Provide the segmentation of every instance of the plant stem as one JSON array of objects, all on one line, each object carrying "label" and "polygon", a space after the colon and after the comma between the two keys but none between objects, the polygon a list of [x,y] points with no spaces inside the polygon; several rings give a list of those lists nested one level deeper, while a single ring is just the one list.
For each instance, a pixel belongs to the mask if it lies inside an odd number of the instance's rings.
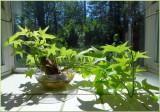
[{"label": "plant stem", "polygon": [[132,82],[132,89],[130,97],[133,97],[135,89],[135,70],[134,61],[134,57],[131,49],[131,61],[130,66],[131,64],[131,68]]},{"label": "plant stem", "polygon": [[125,87],[127,91],[129,96],[130,96],[130,91],[129,90],[123,81],[122,82],[123,86]]}]

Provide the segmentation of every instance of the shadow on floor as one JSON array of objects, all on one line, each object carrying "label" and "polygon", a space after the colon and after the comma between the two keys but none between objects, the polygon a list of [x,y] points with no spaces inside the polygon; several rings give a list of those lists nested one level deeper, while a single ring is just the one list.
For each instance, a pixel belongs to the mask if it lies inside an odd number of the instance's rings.
[{"label": "shadow on floor", "polygon": [[139,95],[134,95],[132,98],[127,95],[124,95],[123,97],[120,95],[102,96],[105,98],[102,98],[103,103],[107,103],[114,109],[112,110],[119,111],[157,111],[159,110],[159,106],[158,101],[153,99],[150,95],[151,94],[137,94]]},{"label": "shadow on floor", "polygon": [[[25,94],[16,94],[16,95],[11,93],[9,94],[2,94],[1,97],[1,102],[2,108],[3,106],[5,110],[9,110],[13,108],[14,107],[18,107],[22,105],[31,105],[48,102],[53,103],[55,102],[53,100],[57,101],[62,102],[69,99],[74,97],[77,93],[77,87],[81,87],[83,88],[88,87],[92,87],[91,82],[86,81],[82,81],[80,82],[75,82],[75,84],[71,85],[70,85],[65,89],[55,90],[51,90],[45,89],[39,84],[28,82],[19,86],[19,89]],[[107,105],[109,105],[112,110],[117,111],[158,111],[159,107],[159,105],[157,102],[157,101],[150,97],[152,95],[148,93],[145,94],[138,94],[131,98],[126,95],[113,94],[109,95],[104,95],[99,99],[98,99],[95,101],[83,101],[83,99],[76,99],[82,104],[78,107],[81,109],[85,111],[93,111],[91,110],[98,111],[104,111],[93,106],[96,104],[100,104],[103,103],[104,105],[105,110],[109,110],[108,109]],[[65,95],[69,94],[69,97]],[[42,100],[46,98],[47,100]],[[34,95],[34,97],[31,96]],[[51,99],[51,100],[48,99],[52,98]]]},{"label": "shadow on floor", "polygon": [[[51,103],[55,103],[62,102],[71,98],[75,96],[77,91],[78,90],[74,87],[76,86],[69,85],[65,88],[57,90],[46,89],[44,88],[39,84],[28,82],[24,84],[21,84],[19,87],[19,89],[24,93],[22,94],[11,94],[13,93],[7,94],[1,94],[1,106],[4,107],[5,110],[9,110],[13,108],[14,107],[18,107],[24,105],[32,105],[42,103],[47,103],[47,102]],[[65,96],[68,94],[70,94],[69,96]],[[45,98],[48,100],[43,100]]]},{"label": "shadow on floor", "polygon": [[7,94],[2,94],[1,97],[1,106],[4,107],[4,110],[9,110],[13,108],[14,107],[18,107],[29,100],[31,96],[25,95],[21,95],[23,94],[19,95]]},{"label": "shadow on floor", "polygon": [[87,111],[97,111],[95,112],[100,111],[104,111],[103,109],[99,109],[93,106],[96,104],[101,104],[101,101],[100,100],[96,100],[95,102],[95,100],[89,101],[84,101],[78,98],[76,99],[82,104],[78,107],[82,110]]},{"label": "shadow on floor", "polygon": [[[159,110],[159,106],[157,96],[159,97],[159,88],[148,83],[146,79],[142,81],[142,86],[133,97],[130,97],[124,93],[120,93],[123,95],[117,94],[110,94],[102,95],[102,96],[98,101],[98,103],[100,99],[101,101],[104,105],[105,110],[108,111],[157,111]],[[89,108],[94,110],[95,109],[94,104],[97,104],[97,100],[95,101],[84,101],[80,99],[77,100],[82,104],[78,107],[85,111],[88,111]],[[91,82],[86,82],[80,81],[82,82],[77,82],[77,86],[78,85],[82,87],[93,87]],[[89,107],[86,106],[89,105]]]},{"label": "shadow on floor", "polygon": [[[95,110],[95,107],[92,107],[99,102],[101,102],[98,100],[101,100],[102,104],[104,104],[104,107],[105,111],[158,111],[159,109],[159,104],[151,98],[149,94],[139,94],[132,97],[133,98],[126,96],[128,95],[122,95],[124,96],[117,94],[112,94],[108,95],[101,95],[103,96],[95,101],[83,101],[82,99],[78,99],[78,101],[82,104],[78,107],[85,111],[94,110]],[[85,107],[87,106],[89,105],[89,107]],[[100,109],[99,111],[101,111]]]},{"label": "shadow on floor", "polygon": [[[74,82],[76,83],[72,85],[68,85],[67,88],[59,89],[60,90],[47,89],[42,87],[41,84],[36,83],[26,82],[25,84],[21,84],[19,87],[19,89],[24,93],[22,94],[11,94],[13,93],[7,94],[1,94],[1,102],[2,108],[3,106],[5,110],[9,110],[15,107],[18,107],[24,105],[32,105],[42,103],[48,103],[46,102],[55,103],[62,102],[70,99],[74,97],[77,93],[78,89],[76,88],[81,87],[83,88],[88,86],[89,84],[90,86],[90,82],[86,81],[82,81],[80,82]],[[52,101],[49,100],[50,98]],[[44,100],[45,99],[46,99],[48,100]]]}]

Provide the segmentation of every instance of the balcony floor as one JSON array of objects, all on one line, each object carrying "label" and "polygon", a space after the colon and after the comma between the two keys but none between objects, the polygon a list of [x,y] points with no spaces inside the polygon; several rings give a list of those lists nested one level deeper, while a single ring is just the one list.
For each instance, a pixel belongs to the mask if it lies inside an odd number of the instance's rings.
[{"label": "balcony floor", "polygon": [[[99,99],[98,95],[92,92],[88,91],[88,87],[84,87],[89,83],[88,81],[84,81],[80,75],[76,74],[74,78],[71,83],[72,86],[69,86],[67,90],[59,91],[48,91],[44,89],[38,84],[36,79],[34,77],[30,79],[25,77],[24,74],[12,74],[1,81],[2,88],[1,101],[1,110],[6,111],[14,111],[18,112],[25,111],[111,111],[115,110],[124,111],[145,111],[149,110],[151,111],[158,110],[159,106],[159,104],[158,103],[148,99],[146,94],[142,92],[142,96],[139,96],[143,99],[141,101],[136,97],[131,98],[127,98],[127,100],[125,100],[120,96],[119,95],[107,94],[103,95],[101,99]],[[146,78],[149,83],[155,86],[159,86],[159,78],[158,76],[148,72],[143,72],[145,73],[140,74],[137,76],[137,80],[141,80]],[[159,91],[154,94],[159,95]]]}]

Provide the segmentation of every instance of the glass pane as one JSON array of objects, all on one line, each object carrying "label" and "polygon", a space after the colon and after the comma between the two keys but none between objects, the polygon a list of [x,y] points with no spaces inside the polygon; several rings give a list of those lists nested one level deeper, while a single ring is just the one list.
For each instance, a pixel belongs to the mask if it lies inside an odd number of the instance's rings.
[{"label": "glass pane", "polygon": [[[40,28],[38,27],[44,28],[49,25],[49,29],[47,33],[55,35],[64,41],[64,46],[81,49],[87,48],[91,46],[96,46],[108,44],[114,44],[112,43],[119,44],[123,42],[130,40],[134,50],[144,51],[144,6],[145,2],[126,2],[128,1],[118,2],[114,1],[112,2],[104,1],[102,2],[84,1],[58,2],[50,1],[45,2],[41,1],[42,2],[34,1],[17,1],[13,3],[15,6],[14,13],[14,28],[15,32],[18,31],[17,25],[26,26],[32,30],[36,30]],[[25,57],[20,61],[20,56],[15,56],[16,66],[20,67],[24,67]]]},{"label": "glass pane", "polygon": [[[18,25],[22,25],[21,22],[22,20],[23,22],[22,18],[22,14],[23,8],[22,9],[23,5],[23,2],[19,1],[14,1],[13,4],[13,9],[14,23],[14,29],[13,27],[14,31],[12,32],[16,33],[19,29],[18,30]],[[25,57],[21,58],[19,55],[15,55],[15,63],[16,67],[25,67],[25,62],[26,58]]]}]

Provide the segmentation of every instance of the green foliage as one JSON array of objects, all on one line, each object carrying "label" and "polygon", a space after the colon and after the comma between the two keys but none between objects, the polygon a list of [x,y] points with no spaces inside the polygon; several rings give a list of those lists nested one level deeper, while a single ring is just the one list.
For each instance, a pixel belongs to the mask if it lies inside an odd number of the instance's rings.
[{"label": "green foliage", "polygon": [[121,53],[127,50],[128,49],[130,48],[127,46],[126,47],[127,43],[126,41],[125,43],[118,46],[108,45],[107,45],[100,47],[104,49],[102,50],[104,54],[105,53],[110,52]]},{"label": "green foliage", "polygon": [[42,60],[44,57],[47,58],[48,62],[52,61],[52,67],[56,67],[58,70],[58,66],[63,66],[64,69],[73,68],[82,74],[83,78],[89,77],[93,74],[95,77],[93,83],[93,85],[99,95],[103,94],[105,92],[109,92],[109,90],[114,90],[112,91],[116,93],[119,91],[127,90],[128,95],[131,97],[139,90],[142,89],[146,91],[152,95],[154,100],[155,98],[150,89],[157,90],[158,88],[148,84],[145,79],[141,82],[136,81],[136,73],[143,71],[137,63],[139,59],[144,58],[150,58],[146,54],[146,52],[133,51],[127,44],[126,42],[117,46],[113,45],[108,45],[102,46],[98,48],[92,47],[79,53],[75,50],[71,49],[68,49],[64,47],[58,47],[56,41],[50,42],[57,39],[54,35],[47,34],[48,27],[44,29],[40,29],[37,31],[31,31],[25,27],[26,28],[19,27],[20,31],[16,33],[7,40],[4,45],[12,45],[15,50],[15,54],[19,55],[23,58],[25,56],[27,57],[26,64],[29,68],[26,72],[26,76],[32,77],[34,73],[34,69],[35,65],[39,68],[43,70],[47,73],[44,68],[46,63],[42,63]]},{"label": "green foliage", "polygon": [[[27,65],[29,69],[26,72],[26,76],[32,77],[32,76],[34,73],[34,69],[31,68],[35,67],[35,66],[45,71],[47,63],[50,62],[50,64],[52,64],[51,67],[56,67],[56,69],[58,69],[57,64],[67,66],[72,62],[73,63],[72,59],[74,58],[77,53],[77,52],[71,49],[67,49],[64,47],[60,48],[59,46],[58,48],[55,40],[53,43],[50,43],[51,41],[56,39],[56,36],[52,35],[46,33],[49,27],[44,28],[46,29],[41,29],[41,28],[37,31],[31,31],[25,27],[26,28],[21,28],[23,27],[19,26],[20,31],[16,33],[12,36],[5,42],[5,46],[9,45],[13,45],[14,50],[16,55],[20,55],[23,59],[24,56],[27,57],[25,64]],[[43,58],[45,58],[46,59],[42,61]],[[68,66],[71,67],[73,66]],[[71,63],[70,65],[72,65]],[[52,59],[52,62],[51,61]]]},{"label": "green foliage", "polygon": [[26,76],[26,77],[30,77],[31,78],[34,73],[34,69],[29,69],[25,72]]},{"label": "green foliage", "polygon": [[[108,45],[102,46],[101,45],[100,50],[96,48],[93,47],[79,53],[78,55],[80,55],[82,59],[86,57],[90,59],[86,60],[84,64],[82,60],[81,62],[81,66],[77,69],[82,75],[85,79],[85,77],[90,77],[91,75],[95,75],[95,77],[93,83],[94,87],[99,95],[100,95],[107,91],[112,90],[116,93],[119,91],[122,91],[127,90],[128,95],[131,97],[139,90],[141,89],[145,90],[152,89],[157,89],[144,81],[140,82],[136,81],[136,76],[138,72],[144,71],[144,69],[141,69],[137,62],[139,58],[149,58],[146,54],[145,52],[134,51],[129,47],[128,46],[126,41],[125,43],[117,46],[113,45]],[[111,55],[109,60],[108,60],[107,56]],[[93,60],[89,62],[88,60]]]}]

